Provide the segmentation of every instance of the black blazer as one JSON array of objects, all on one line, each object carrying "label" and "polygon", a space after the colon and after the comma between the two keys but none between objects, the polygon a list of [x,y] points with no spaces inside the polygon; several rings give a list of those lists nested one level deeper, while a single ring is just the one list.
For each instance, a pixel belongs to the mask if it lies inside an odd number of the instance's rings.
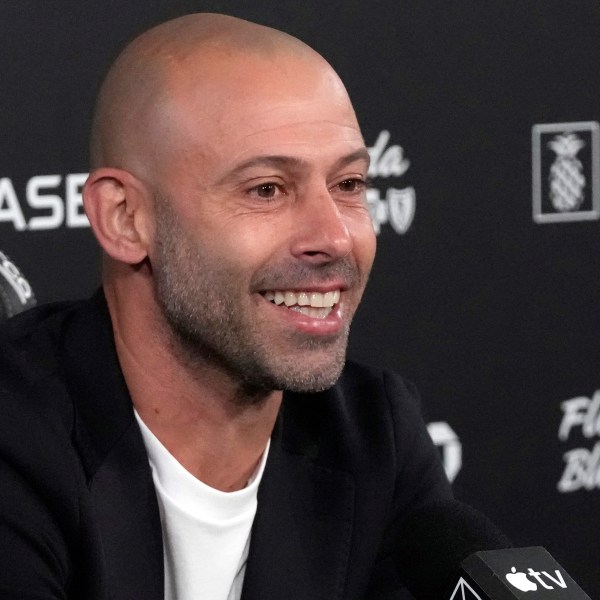
[{"label": "black blazer", "polygon": [[[145,448],[116,356],[108,312],[102,292],[90,300],[39,307],[5,322],[0,328],[0,597],[4,599],[157,600],[163,599],[163,558],[159,512]],[[349,363],[336,386],[317,394],[285,394],[260,488],[242,600],[336,600],[406,598],[394,566],[394,552],[402,543],[394,531],[406,511],[429,500],[451,495],[436,451],[422,421],[414,392],[398,377]]]}]

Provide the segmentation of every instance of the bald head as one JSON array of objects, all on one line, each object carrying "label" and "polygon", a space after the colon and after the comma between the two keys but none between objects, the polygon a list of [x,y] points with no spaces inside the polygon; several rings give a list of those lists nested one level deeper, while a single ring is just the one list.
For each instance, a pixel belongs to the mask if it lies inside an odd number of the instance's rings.
[{"label": "bald head", "polygon": [[[283,32],[229,16],[203,13],[184,16],[164,23],[142,34],[127,46],[110,69],[100,90],[94,115],[90,147],[92,168],[109,166],[128,170],[141,177],[163,158],[159,155],[174,144],[172,113],[185,110],[185,106],[173,106],[176,98],[193,88],[196,94],[206,92],[205,117],[211,118],[210,94],[217,88],[228,89],[231,97],[239,93],[233,90],[246,63],[271,65],[278,78],[294,77],[299,63],[324,73],[345,93],[343,86],[327,62],[317,53],[301,41]],[[189,110],[199,109],[197,104]]]},{"label": "bald head", "polygon": [[[104,285],[115,327],[129,346],[142,351],[152,345],[154,355],[173,354],[172,359],[208,363],[222,374],[249,389],[324,389],[336,379],[343,363],[349,323],[364,288],[373,258],[375,239],[366,201],[367,152],[348,94],[330,65],[307,45],[284,33],[226,16],[205,14],[185,16],[154,28],[131,42],[113,65],[101,89],[92,131],[92,170],[82,194],[93,231],[107,256]],[[272,290],[296,290],[307,297],[319,294],[335,300],[337,308],[312,305],[288,312],[267,299]]]}]

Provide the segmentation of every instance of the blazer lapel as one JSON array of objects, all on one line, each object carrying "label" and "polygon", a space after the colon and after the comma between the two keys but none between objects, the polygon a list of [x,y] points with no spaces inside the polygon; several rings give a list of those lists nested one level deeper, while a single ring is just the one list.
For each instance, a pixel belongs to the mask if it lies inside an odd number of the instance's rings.
[{"label": "blazer lapel", "polygon": [[164,596],[163,551],[159,511],[147,455],[139,429],[134,417],[132,404],[118,362],[111,333],[112,329],[107,308],[102,294],[98,293],[85,307],[74,315],[70,323],[64,346],[68,388],[75,405],[74,441],[79,451],[86,475],[98,526],[96,533],[104,554],[106,584],[111,600],[131,600],[138,597],[147,600],[162,600]]},{"label": "blazer lapel", "polygon": [[[313,459],[318,453],[318,434],[302,427],[300,415],[291,414],[296,410],[288,406],[284,412],[287,430],[280,417],[273,435],[270,452],[258,495],[258,508],[252,532],[250,552],[246,570],[242,600],[333,600],[343,598],[353,525],[354,481],[349,473],[318,466]],[[299,397],[294,402],[303,403]]]},{"label": "blazer lapel", "polygon": [[102,463],[91,481],[90,489],[100,531],[106,566],[108,591],[113,600],[130,600],[137,597],[146,600],[162,600],[164,596],[163,553],[160,521],[154,486],[148,466],[147,456],[137,424],[133,421],[128,429]]}]

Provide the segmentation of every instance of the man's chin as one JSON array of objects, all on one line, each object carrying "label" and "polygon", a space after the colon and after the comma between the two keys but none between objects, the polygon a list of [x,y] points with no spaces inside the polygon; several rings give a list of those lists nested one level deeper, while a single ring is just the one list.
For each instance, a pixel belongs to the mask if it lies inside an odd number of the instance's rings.
[{"label": "man's chin", "polygon": [[[344,360],[342,359],[334,363],[320,364],[312,367],[307,365],[297,364],[285,371],[279,370],[279,376],[274,378],[276,383],[276,389],[281,389],[285,391],[304,393],[314,393],[323,391],[331,387],[335,384],[339,377],[343,368]],[[300,359],[297,363],[302,363]]]},{"label": "man's chin", "polygon": [[324,391],[332,387],[337,381],[344,365],[335,367],[325,372],[321,369],[317,371],[307,370],[297,370],[273,373],[264,373],[254,372],[251,376],[241,377],[240,384],[235,400],[238,404],[247,406],[252,405],[256,406],[261,404],[269,398],[274,391],[284,391],[298,393],[316,393]]}]

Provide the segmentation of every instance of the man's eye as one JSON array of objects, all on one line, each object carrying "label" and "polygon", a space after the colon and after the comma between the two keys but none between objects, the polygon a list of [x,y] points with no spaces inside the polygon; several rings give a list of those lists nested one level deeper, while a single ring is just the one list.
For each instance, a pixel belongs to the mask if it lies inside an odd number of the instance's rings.
[{"label": "man's eye", "polygon": [[272,199],[276,198],[280,194],[286,194],[281,185],[274,183],[267,183],[261,184],[255,187],[250,190],[252,194],[260,198],[265,199]]},{"label": "man's eye", "polygon": [[365,182],[360,179],[348,179],[344,180],[337,184],[337,187],[343,192],[349,193],[361,191],[365,186]]}]

